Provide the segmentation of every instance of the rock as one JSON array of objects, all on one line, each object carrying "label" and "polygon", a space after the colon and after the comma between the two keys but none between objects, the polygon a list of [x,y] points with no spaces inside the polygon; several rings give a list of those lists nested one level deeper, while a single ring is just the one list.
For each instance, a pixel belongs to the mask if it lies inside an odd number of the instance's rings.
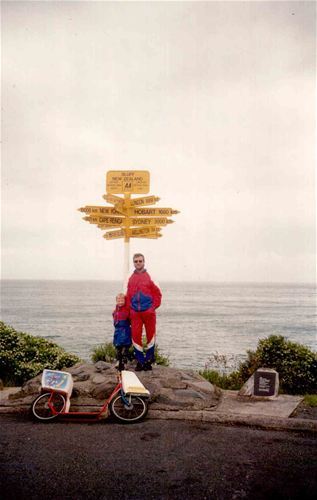
[{"label": "rock", "polygon": [[238,395],[241,396],[252,396],[254,392],[254,373],[244,384],[240,389]]},{"label": "rock", "polygon": [[83,373],[84,373],[86,365],[82,364],[78,365],[75,365],[75,366],[71,368],[71,372],[73,376]]},{"label": "rock", "polygon": [[201,381],[192,381],[191,383],[191,387],[195,388],[199,391],[204,392],[209,394],[211,389],[211,384],[205,379]]},{"label": "rock", "polygon": [[186,389],[186,388],[188,384],[184,382],[178,378],[174,377],[170,378],[166,378],[163,382],[163,387],[175,389]]},{"label": "rock", "polygon": [[31,395],[31,396],[35,395],[40,392],[41,386],[41,382],[42,374],[40,374],[23,384],[23,385],[20,390],[9,396],[9,400],[14,400],[21,399],[27,396]]},{"label": "rock", "polygon": [[187,400],[194,399],[203,399],[204,401],[205,397],[202,394],[197,391],[191,390],[176,390],[174,393],[176,397],[176,398],[187,399]]},{"label": "rock", "polygon": [[179,374],[183,380],[189,380],[191,381],[196,380],[200,381],[204,381],[207,380],[203,378],[199,373],[194,371],[195,370],[186,370],[184,371],[180,371],[180,374]]},{"label": "rock", "polygon": [[83,372],[82,373],[78,373],[80,374],[73,375],[73,380],[76,382],[82,382],[90,379],[90,375]]},{"label": "rock", "polygon": [[115,386],[112,380],[110,380],[98,385],[92,391],[91,395],[95,398],[104,400],[108,398],[112,392]]},{"label": "rock", "polygon": [[106,380],[105,376],[101,375],[102,374],[98,374],[92,378],[91,382],[94,384],[100,384],[106,381]]},{"label": "rock", "polygon": [[110,369],[112,366],[112,364],[111,363],[107,363],[103,361],[98,361],[95,365],[94,364],[95,368],[98,372],[101,371]]}]

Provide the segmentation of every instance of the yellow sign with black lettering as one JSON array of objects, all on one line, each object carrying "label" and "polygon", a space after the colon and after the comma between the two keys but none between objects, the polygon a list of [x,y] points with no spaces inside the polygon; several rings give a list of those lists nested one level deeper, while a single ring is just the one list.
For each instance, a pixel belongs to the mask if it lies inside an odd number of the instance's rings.
[{"label": "yellow sign with black lettering", "polygon": [[110,194],[145,194],[149,192],[150,186],[150,176],[149,172],[144,170],[136,171],[127,171],[115,170],[113,171],[108,171],[106,175],[106,192]]},{"label": "yellow sign with black lettering", "polygon": [[107,202],[115,205],[117,204],[121,205],[125,204],[126,200],[125,199],[115,195],[111,194],[105,194],[107,195],[103,195],[103,197]]},{"label": "yellow sign with black lettering", "polygon": [[132,218],[127,218],[127,221],[129,221],[129,225],[132,226],[148,226],[150,225],[165,226],[174,222],[174,221],[165,217],[145,217],[141,218],[135,217],[130,217]]},{"label": "yellow sign with black lettering", "polygon": [[86,206],[78,209],[80,212],[93,215],[120,215],[120,213],[113,207],[92,206]]},{"label": "yellow sign with black lettering", "polygon": [[180,213],[178,212],[180,211],[169,208],[162,208],[157,207],[153,208],[134,208],[128,209],[128,214],[130,217],[133,216],[143,216],[141,217],[148,216],[169,216]]},{"label": "yellow sign with black lettering", "polygon": [[155,234],[141,235],[135,235],[130,237],[137,238],[141,238],[152,239],[156,239],[162,237],[163,235],[159,233]]},{"label": "yellow sign with black lettering", "polygon": [[131,236],[140,236],[144,235],[155,234],[159,233],[161,229],[160,227],[152,226],[142,226],[138,228],[132,228],[126,229],[126,233],[128,237]]},{"label": "yellow sign with black lettering", "polygon": [[119,217],[111,217],[105,216],[99,215],[101,216],[88,216],[83,218],[83,219],[92,224],[110,224],[114,225],[119,226],[123,225],[124,219],[125,218]]},{"label": "yellow sign with black lettering", "polygon": [[138,198],[125,200],[124,205],[128,207],[134,207],[145,206],[154,204],[160,200],[160,198],[155,196],[148,196],[146,197]]},{"label": "yellow sign with black lettering", "polygon": [[108,240],[120,238],[125,237],[125,231],[122,229],[118,230],[110,231],[104,234],[103,237]]},{"label": "yellow sign with black lettering", "polygon": [[129,208],[146,206],[154,204],[158,202],[160,198],[156,196],[150,196],[139,198],[132,199],[130,198],[122,198],[118,196],[111,194],[106,194],[102,196],[107,202],[112,204],[119,208],[125,209]]}]

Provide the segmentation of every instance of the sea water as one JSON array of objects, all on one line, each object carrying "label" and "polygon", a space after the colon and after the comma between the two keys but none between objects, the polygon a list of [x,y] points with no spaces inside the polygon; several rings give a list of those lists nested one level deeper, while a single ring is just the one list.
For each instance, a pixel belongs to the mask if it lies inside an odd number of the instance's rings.
[{"label": "sea water", "polygon": [[[302,343],[315,350],[317,349],[316,326],[316,286],[308,284],[280,284],[177,282],[160,283],[163,296],[162,305],[157,311],[157,342],[161,352],[169,358],[171,365],[183,368],[201,369],[209,362],[214,363],[216,358],[224,354],[229,368],[246,357],[247,350],[255,350],[259,340],[273,334],[283,335],[290,340]],[[102,343],[112,341],[113,333],[112,314],[115,304],[115,297],[121,287],[119,282],[103,281],[64,281],[2,280],[1,285],[1,320],[18,330],[44,337],[55,342],[84,359],[89,360],[93,348]]]}]

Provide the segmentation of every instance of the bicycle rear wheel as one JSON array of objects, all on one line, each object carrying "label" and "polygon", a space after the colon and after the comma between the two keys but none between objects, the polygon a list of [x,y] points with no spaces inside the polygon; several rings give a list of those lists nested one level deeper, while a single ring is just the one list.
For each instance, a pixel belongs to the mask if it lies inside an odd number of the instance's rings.
[{"label": "bicycle rear wheel", "polygon": [[[53,419],[57,417],[59,413],[60,413],[64,410],[66,402],[64,396],[58,393],[45,393],[36,398],[31,407],[32,415],[36,420],[44,421],[48,421]],[[56,414],[52,411],[51,407],[53,407]]]},{"label": "bicycle rear wheel", "polygon": [[142,420],[146,415],[148,411],[148,405],[147,401],[142,398],[138,396],[131,396],[127,397],[130,404],[126,404],[120,395],[116,395],[111,401],[109,405],[111,415],[121,423],[133,423]]}]

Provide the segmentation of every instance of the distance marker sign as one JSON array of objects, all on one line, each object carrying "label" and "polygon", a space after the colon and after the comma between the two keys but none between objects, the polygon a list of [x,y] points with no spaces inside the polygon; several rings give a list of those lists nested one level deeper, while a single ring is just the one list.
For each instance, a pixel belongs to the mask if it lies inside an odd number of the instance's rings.
[{"label": "distance marker sign", "polygon": [[158,216],[156,217],[169,216],[174,215],[179,213],[179,211],[171,208],[154,207],[156,208],[134,208],[128,209],[128,214],[131,216]]},{"label": "distance marker sign", "polygon": [[135,207],[151,205],[159,201],[160,199],[159,197],[153,196],[148,196],[139,198],[131,199],[124,199],[114,195],[110,194],[105,194],[107,195],[103,195],[103,197],[107,202],[120,205],[124,204],[127,207]]},{"label": "distance marker sign", "polygon": [[96,206],[86,206],[78,209],[78,211],[85,213],[89,215],[122,215],[116,209],[112,207]]}]

